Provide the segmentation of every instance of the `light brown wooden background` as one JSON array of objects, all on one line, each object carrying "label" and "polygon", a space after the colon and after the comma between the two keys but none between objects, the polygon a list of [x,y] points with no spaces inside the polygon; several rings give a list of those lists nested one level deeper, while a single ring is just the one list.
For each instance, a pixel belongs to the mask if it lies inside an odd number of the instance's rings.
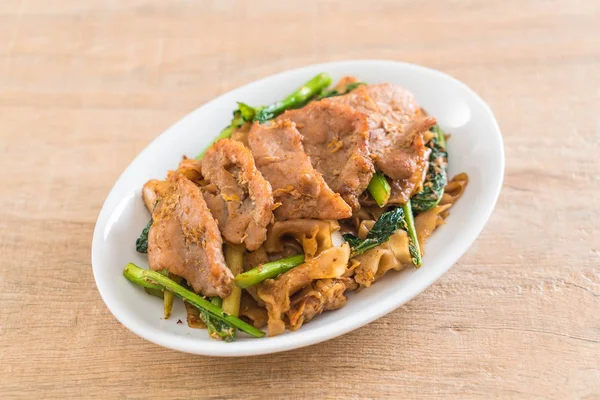
[{"label": "light brown wooden background", "polygon": [[[0,398],[267,398],[430,398],[600,399],[600,3],[596,1],[339,1],[311,2],[112,0],[3,0],[0,11]],[[90,264],[90,244],[96,217],[111,186],[133,157],[158,134],[186,113],[223,92],[272,73],[312,63],[357,58],[379,58],[415,62],[450,73],[474,88],[493,107],[504,135],[507,160],[505,183],[492,219],[471,249],[440,281],[405,306],[366,327],[325,343],[286,353],[251,358],[223,359],[187,355],[158,347],[130,333],[108,312],[95,287]]]}]

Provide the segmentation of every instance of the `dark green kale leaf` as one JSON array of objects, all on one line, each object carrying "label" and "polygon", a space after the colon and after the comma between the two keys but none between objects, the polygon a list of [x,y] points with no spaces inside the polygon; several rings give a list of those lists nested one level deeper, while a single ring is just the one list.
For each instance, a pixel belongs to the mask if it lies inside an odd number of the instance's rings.
[{"label": "dark green kale leaf", "polygon": [[148,251],[148,237],[149,231],[153,223],[153,219],[151,218],[148,223],[145,227],[136,241],[136,250],[141,253],[147,253]]},{"label": "dark green kale leaf", "polygon": [[448,182],[446,169],[447,159],[447,153],[444,146],[445,142],[443,133],[437,125],[431,129],[438,134],[436,137],[432,138],[428,144],[431,149],[431,153],[429,159],[429,165],[423,186],[423,190],[411,198],[412,208],[415,213],[419,213],[424,212],[436,206],[440,201],[444,192],[444,188]]},{"label": "dark green kale leaf", "polygon": [[406,229],[406,222],[404,218],[404,213],[402,209],[398,207],[385,212],[381,215],[367,235],[364,241],[352,234],[344,234],[343,237],[350,245],[352,249],[352,256],[360,255],[366,251],[388,241],[391,235],[392,235],[399,229]]},{"label": "dark green kale leaf", "polygon": [[346,86],[344,91],[340,92],[337,90],[332,90],[326,91],[319,95],[319,99],[338,96],[345,94],[357,88],[358,86],[366,84],[367,83],[361,82],[354,82],[347,85]]}]

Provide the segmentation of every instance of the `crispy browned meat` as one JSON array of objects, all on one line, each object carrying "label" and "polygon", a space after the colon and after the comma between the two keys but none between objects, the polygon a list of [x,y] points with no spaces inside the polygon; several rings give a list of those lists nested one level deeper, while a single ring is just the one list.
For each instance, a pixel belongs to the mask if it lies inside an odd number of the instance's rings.
[{"label": "crispy browned meat", "polygon": [[380,128],[379,120],[382,118],[376,114],[379,114],[379,108],[371,96],[368,89],[367,90],[368,85],[361,85],[350,92],[343,95],[329,98],[329,101],[347,105],[367,115],[369,121],[370,129],[375,129]]},{"label": "crispy browned meat", "polygon": [[363,85],[344,95],[327,99],[329,101],[348,105],[367,115],[369,124],[369,148],[377,170],[382,171],[393,180],[398,181],[396,194],[394,198],[405,199],[415,192],[419,190],[428,164],[429,149],[424,145],[423,134],[436,123],[435,119],[424,114],[416,102],[412,94],[400,86],[387,84]]},{"label": "crispy browned meat", "polygon": [[358,198],[368,186],[374,172],[374,167],[368,151],[369,128],[365,114],[345,105],[323,100],[308,105],[300,109],[287,111],[277,119],[288,119],[294,122],[301,135],[304,148],[309,157],[314,168],[321,173],[327,184],[334,192],[339,193],[346,202],[356,211],[360,206]]},{"label": "crispy browned meat", "polygon": [[346,304],[347,298],[344,293],[349,288],[352,283],[352,278],[341,278],[317,280],[292,297],[290,309],[286,314],[288,318],[291,330],[296,330],[316,316],[324,311],[339,309]]},{"label": "crispy browned meat", "polygon": [[231,138],[236,141],[238,141],[242,143],[246,146],[248,147],[248,134],[252,125],[251,122],[246,122],[246,123],[237,129],[233,132]]},{"label": "crispy browned meat", "polygon": [[[225,139],[212,146],[203,159],[209,159],[207,173],[213,179],[205,179],[202,170],[202,161],[183,157],[176,172],[180,173],[202,188],[204,198],[213,216],[217,220],[220,229],[225,239],[233,243],[244,243],[249,250],[253,250],[259,247],[266,235],[266,227],[272,218],[273,203],[270,185],[255,168],[250,151],[240,143]],[[167,181],[151,180],[145,184],[142,192],[145,203],[149,210],[153,210],[154,204],[164,196],[165,189],[168,185]],[[233,177],[232,173],[237,173],[239,176]],[[241,178],[241,184],[236,180]],[[221,191],[220,187],[226,188]],[[169,175],[175,173],[171,171]]]},{"label": "crispy browned meat", "polygon": [[169,186],[167,182],[155,179],[152,179],[145,183],[142,189],[142,196],[145,204],[148,210],[152,213],[157,202],[165,195],[167,191]]},{"label": "crispy browned meat", "polygon": [[148,238],[148,259],[151,269],[156,270],[168,269],[170,273],[185,278],[195,291],[204,295],[226,297],[231,292],[233,275],[225,263],[222,251],[222,241],[220,232],[204,200],[199,188],[181,173],[175,172],[169,176],[167,192],[154,210],[153,215],[154,222],[150,230]]},{"label": "crispy browned meat", "polygon": [[[144,202],[148,210],[152,213],[155,206],[165,195],[169,187],[169,184],[167,180],[163,180],[151,179],[143,186],[142,195]],[[201,166],[200,161],[188,158],[184,156],[178,167],[177,171],[193,182],[198,184],[202,181]],[[174,171],[170,171],[169,176],[174,173]]]},{"label": "crispy browned meat", "polygon": [[181,173],[190,180],[195,183],[199,183],[202,181],[203,177],[201,170],[201,163],[199,160],[192,158],[188,158],[184,156],[181,162],[179,163],[177,171]]},{"label": "crispy browned meat", "polygon": [[340,196],[332,191],[326,183],[320,173],[314,169],[308,156],[304,151],[301,136],[294,123],[288,120],[283,120],[265,124],[254,123],[247,138],[259,170],[270,183],[273,189],[273,195],[276,201],[282,204],[274,210],[275,217],[280,220],[305,218],[322,219],[338,219],[350,217],[352,210]]},{"label": "crispy browned meat", "polygon": [[229,139],[222,139],[217,142],[207,151],[202,160],[202,174],[207,184],[202,190],[207,204],[217,221],[224,238],[231,243],[239,244],[243,243],[248,250],[256,250],[266,240],[267,226],[272,220],[274,204],[271,186],[256,169],[252,155],[249,150],[242,143]]}]

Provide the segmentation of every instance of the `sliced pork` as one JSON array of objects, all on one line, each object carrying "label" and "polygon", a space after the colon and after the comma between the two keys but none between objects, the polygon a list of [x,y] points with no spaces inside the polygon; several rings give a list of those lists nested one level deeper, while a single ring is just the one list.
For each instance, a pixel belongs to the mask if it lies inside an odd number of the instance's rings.
[{"label": "sliced pork", "polygon": [[250,251],[257,250],[266,239],[267,225],[272,221],[274,204],[271,186],[256,168],[253,157],[248,148],[241,143],[230,139],[221,139],[208,149],[202,160],[202,174],[206,184],[203,188],[204,197],[211,211],[218,222],[219,228],[224,238],[231,243],[242,244]]},{"label": "sliced pork", "polygon": [[393,180],[398,181],[396,187],[402,189],[401,193],[396,193],[395,199],[406,199],[419,190],[428,164],[429,149],[424,145],[423,134],[436,123],[435,119],[424,114],[416,102],[414,97],[411,93],[399,86],[386,84],[362,85],[344,95],[330,98],[326,100],[347,105],[367,115],[369,126],[369,147],[376,169],[382,171]]},{"label": "sliced pork", "polygon": [[[147,181],[142,190],[142,196],[147,209],[152,213],[158,201],[160,201],[166,194],[169,187],[169,183],[168,180],[162,180],[152,179]],[[188,158],[184,156],[178,167],[177,171],[193,182],[199,184],[202,179],[200,161]],[[174,171],[169,171],[169,177],[173,172]]]},{"label": "sliced pork", "polygon": [[201,162],[194,158],[188,158],[184,156],[181,162],[179,163],[177,171],[181,173],[193,182],[197,184],[201,183],[203,176],[201,170]]},{"label": "sliced pork", "polygon": [[336,193],[328,186],[319,172],[314,169],[308,156],[305,152],[302,143],[302,138],[294,123],[288,120],[279,120],[274,122],[265,124],[254,123],[248,135],[248,142],[254,156],[257,168],[270,183],[273,189],[273,196],[280,205],[274,210],[275,217],[279,220],[298,219],[302,218],[315,219],[337,219],[348,218],[352,213],[351,207]]},{"label": "sliced pork", "polygon": [[356,211],[360,206],[358,199],[367,187],[374,173],[374,167],[368,150],[369,130],[367,118],[365,114],[345,105],[324,100],[311,103],[300,109],[287,111],[277,119],[288,119],[294,122],[301,135],[304,149],[309,156],[313,167],[320,172],[330,188],[337,193]]},{"label": "sliced pork", "polygon": [[154,207],[153,218],[154,222],[148,236],[148,260],[151,269],[158,270],[167,269],[170,273],[185,278],[195,291],[206,296],[215,296],[226,297],[231,293],[233,275],[225,263],[222,251],[222,239],[216,222],[213,218],[206,204],[199,188],[182,174],[178,172],[170,173],[168,181],[168,187],[160,202]]}]

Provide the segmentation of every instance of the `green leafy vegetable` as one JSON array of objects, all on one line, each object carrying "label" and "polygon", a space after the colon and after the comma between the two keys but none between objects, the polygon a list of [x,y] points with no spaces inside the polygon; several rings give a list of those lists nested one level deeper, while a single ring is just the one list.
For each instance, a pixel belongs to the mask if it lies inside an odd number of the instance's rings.
[{"label": "green leafy vegetable", "polygon": [[438,125],[432,127],[432,131],[436,132],[437,136],[431,139],[428,144],[431,149],[431,153],[429,159],[429,166],[423,186],[423,190],[412,197],[412,207],[414,212],[419,213],[424,212],[436,206],[440,201],[444,192],[444,188],[448,182],[446,169],[447,159],[447,153],[444,147],[445,143],[444,135]]},{"label": "green leafy vegetable", "polygon": [[162,290],[158,289],[154,289],[145,287],[144,289],[146,292],[147,293],[151,295],[159,298],[164,300],[164,293]]},{"label": "green leafy vegetable", "polygon": [[409,251],[411,255],[413,263],[418,268],[421,264],[421,258],[420,249],[416,233],[410,201],[401,207],[397,207],[383,213],[376,222],[368,233],[364,241],[352,234],[343,234],[344,239],[348,242],[352,250],[352,257],[359,255],[375,247],[388,241],[391,236],[399,229],[407,231],[409,238]]},{"label": "green leafy vegetable", "polygon": [[[207,150],[211,147],[213,143],[221,139],[230,138],[233,132],[240,127],[246,122],[239,108],[233,111],[233,117],[231,121],[230,125],[223,129],[215,139],[196,157],[197,160],[201,160]],[[252,109],[252,107],[248,106],[243,103],[237,103],[242,104],[249,109]],[[246,112],[250,112],[247,109]]]},{"label": "green leafy vegetable", "polygon": [[238,102],[238,109],[240,112],[242,119],[243,117],[244,122],[253,121],[257,113],[263,107],[255,108],[250,106],[244,103],[240,102]]},{"label": "green leafy vegetable", "polygon": [[196,158],[200,160],[213,143],[221,139],[230,138],[233,132],[242,126],[245,122],[257,121],[263,123],[275,117],[288,109],[298,108],[303,106],[325,88],[331,84],[331,79],[329,75],[325,73],[321,73],[313,78],[283,100],[267,106],[254,107],[242,102],[238,102],[238,108],[233,111],[233,117],[229,125],[223,129],[217,137]]},{"label": "green leafy vegetable", "polygon": [[240,319],[224,312],[221,308],[216,306],[206,299],[183,287],[183,286],[155,271],[143,269],[130,262],[124,269],[123,274],[129,281],[143,287],[162,291],[167,290],[171,292],[176,296],[184,300],[201,311],[208,313],[210,317],[229,324],[255,337],[263,337],[265,333],[251,325]]},{"label": "green leafy vegetable", "polygon": [[282,100],[262,108],[257,112],[254,120],[263,123],[274,118],[285,111],[285,110],[299,108],[303,106],[315,96],[331,84],[331,78],[327,73],[322,73],[317,75],[307,82],[294,92]]},{"label": "green leafy vegetable", "polygon": [[394,208],[383,213],[376,222],[368,233],[365,239],[362,240],[354,235],[348,233],[343,235],[344,239],[348,242],[352,249],[352,256],[360,255],[366,251],[388,241],[391,235],[393,235],[398,229],[406,227],[406,223],[404,217],[404,212],[402,208]]},{"label": "green leafy vegetable", "polygon": [[[228,323],[215,318],[210,315],[207,311],[203,310],[199,310],[199,315],[200,317],[207,327],[209,335],[213,338],[222,340],[226,342],[231,342],[235,340],[235,328]],[[210,298],[210,302],[217,307],[222,308],[222,300],[219,296]]]},{"label": "green leafy vegetable", "polygon": [[348,84],[342,92],[339,91],[334,89],[332,90],[326,90],[322,92],[319,96],[319,99],[327,98],[329,97],[333,97],[345,94],[355,89],[359,86],[361,85],[365,85],[367,83],[361,82],[355,82]]},{"label": "green leafy vegetable", "polygon": [[234,283],[239,287],[243,289],[253,286],[267,279],[275,277],[303,263],[305,258],[304,254],[301,254],[263,264],[236,276],[234,279]]},{"label": "green leafy vegetable", "polygon": [[342,234],[342,235],[344,239],[350,246],[352,250],[352,255],[358,255],[363,253],[366,249],[361,251],[360,249],[360,253],[355,253],[354,249],[359,247],[363,241],[363,240],[356,236],[350,233],[344,233],[346,234]]},{"label": "green leafy vegetable", "polygon": [[409,238],[409,252],[412,258],[413,263],[418,269],[422,263],[420,248],[418,240],[414,223],[414,217],[411,204],[411,199],[406,204],[402,205],[404,217],[403,221],[405,225],[401,228],[407,231]]},{"label": "green leafy vegetable", "polygon": [[348,84],[346,87],[346,93],[351,91],[358,87],[358,86],[362,85],[366,85],[366,83],[364,82],[355,82]]},{"label": "green leafy vegetable", "polygon": [[153,219],[151,218],[145,227],[142,231],[140,235],[136,240],[136,250],[141,253],[147,253],[148,249],[148,237],[149,231],[153,223]]},{"label": "green leafy vegetable", "polygon": [[445,148],[446,146],[445,137],[444,133],[440,127],[440,126],[436,124],[435,126],[430,129],[432,131],[436,133],[436,137],[435,138],[437,141],[437,143],[440,147]]},{"label": "green leafy vegetable", "polygon": [[382,172],[376,172],[369,183],[367,189],[380,208],[386,205],[389,199],[391,192],[391,188],[385,176]]}]

